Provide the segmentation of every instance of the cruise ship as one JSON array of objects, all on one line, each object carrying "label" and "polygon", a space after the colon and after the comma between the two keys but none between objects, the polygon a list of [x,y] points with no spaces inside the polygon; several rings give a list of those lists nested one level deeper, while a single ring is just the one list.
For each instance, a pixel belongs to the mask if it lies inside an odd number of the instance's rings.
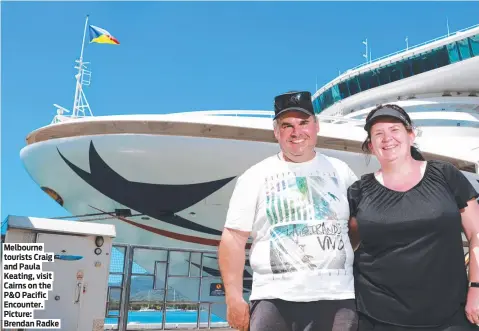
[{"label": "cruise ship", "polygon": [[[278,152],[279,148],[272,131],[273,110],[217,110],[151,115],[124,115],[92,116],[82,85],[88,85],[89,73],[81,55],[78,62],[77,89],[71,115],[66,115],[67,108],[55,105],[59,112],[51,123],[28,134],[20,156],[27,171],[43,191],[78,219],[115,224],[117,232],[116,242],[186,249],[214,249],[218,247],[230,197],[238,176],[255,163]],[[340,75],[314,93],[313,102],[320,124],[317,149],[322,153],[345,161],[358,176],[378,169],[377,162],[363,153],[360,146],[367,136],[363,129],[364,119],[375,104],[394,103],[406,109],[417,127],[417,144],[426,159],[441,159],[452,163],[464,173],[479,191],[479,26],[475,26],[436,39],[363,64]],[[198,284],[187,282],[182,278],[170,278],[167,284],[192,301],[199,300]],[[212,276],[219,276],[216,257],[213,253],[201,262],[192,256],[192,264]],[[154,272],[155,251],[135,256],[135,261],[148,271]],[[178,274],[185,270],[186,254],[177,254],[170,257],[170,272]],[[203,280],[201,300],[220,302],[225,298],[210,296],[208,284],[219,280]],[[212,310],[218,316],[225,318],[224,305],[219,305]],[[251,281],[244,281],[246,299],[249,294]],[[245,277],[251,277],[251,269],[246,263]]]}]

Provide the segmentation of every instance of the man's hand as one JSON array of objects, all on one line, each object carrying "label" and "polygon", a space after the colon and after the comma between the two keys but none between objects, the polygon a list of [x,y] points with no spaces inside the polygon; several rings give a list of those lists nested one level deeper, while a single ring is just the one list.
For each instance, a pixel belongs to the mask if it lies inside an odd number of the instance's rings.
[{"label": "man's hand", "polygon": [[237,329],[241,331],[248,331],[249,327],[250,314],[249,311],[249,306],[245,300],[242,297],[238,298],[230,299],[226,301],[227,307],[227,320],[230,326]]},{"label": "man's hand", "polygon": [[249,236],[249,232],[242,231],[225,228],[223,232],[221,242],[218,253],[219,257],[219,265],[226,294],[227,316],[227,320],[230,326],[241,331],[247,331],[249,328],[249,306],[243,298],[243,274],[245,263],[245,247]]}]

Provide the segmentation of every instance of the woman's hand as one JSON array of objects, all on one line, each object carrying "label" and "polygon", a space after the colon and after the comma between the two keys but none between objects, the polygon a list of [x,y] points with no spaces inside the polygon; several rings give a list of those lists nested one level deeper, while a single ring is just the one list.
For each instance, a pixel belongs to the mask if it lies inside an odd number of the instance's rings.
[{"label": "woman's hand", "polygon": [[465,309],[466,316],[469,321],[474,324],[479,325],[479,288],[475,287],[470,287],[468,293],[467,297],[467,301]]}]

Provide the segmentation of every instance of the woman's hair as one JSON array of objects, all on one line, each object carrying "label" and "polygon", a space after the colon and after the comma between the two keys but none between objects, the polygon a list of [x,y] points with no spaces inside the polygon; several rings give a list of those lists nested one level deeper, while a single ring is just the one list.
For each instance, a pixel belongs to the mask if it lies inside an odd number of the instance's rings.
[{"label": "woman's hair", "polygon": [[[380,105],[375,108],[371,110],[366,118],[366,124],[374,114],[380,109],[387,107],[395,110],[405,117],[408,124],[401,122],[404,126],[408,132],[413,132],[414,128],[413,124],[409,116],[405,110],[401,107],[393,104],[387,104],[383,105]],[[421,161],[425,160],[416,145],[412,145],[411,148],[411,155],[413,159]],[[369,148],[369,143],[371,142],[370,129],[367,132],[367,137],[362,144],[362,150],[367,154],[371,154],[371,150]],[[369,126],[370,128],[373,126]]]}]

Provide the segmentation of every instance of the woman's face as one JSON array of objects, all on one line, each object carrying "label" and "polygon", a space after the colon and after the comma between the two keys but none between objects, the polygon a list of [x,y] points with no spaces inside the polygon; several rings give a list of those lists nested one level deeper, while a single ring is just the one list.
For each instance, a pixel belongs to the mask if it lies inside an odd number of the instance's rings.
[{"label": "woman's face", "polygon": [[387,162],[391,162],[401,158],[406,158],[410,154],[411,147],[414,142],[415,136],[413,132],[408,132],[401,121],[391,118],[384,117],[386,118],[379,119],[372,125],[370,133],[370,142],[369,147],[371,151],[378,159],[379,163]]}]

